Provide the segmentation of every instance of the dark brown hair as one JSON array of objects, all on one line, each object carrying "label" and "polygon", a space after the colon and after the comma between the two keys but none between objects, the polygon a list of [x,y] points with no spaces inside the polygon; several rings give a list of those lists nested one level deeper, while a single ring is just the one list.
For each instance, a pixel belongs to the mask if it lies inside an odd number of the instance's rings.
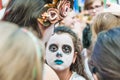
[{"label": "dark brown hair", "polygon": [[6,9],[5,14],[3,18],[4,21],[7,21],[12,22],[17,24],[21,27],[28,26],[26,27],[31,27],[36,31],[39,33],[39,37],[42,37],[42,35],[37,22],[37,19],[39,15],[42,10],[43,7],[45,3],[44,4],[44,0],[11,0]]}]

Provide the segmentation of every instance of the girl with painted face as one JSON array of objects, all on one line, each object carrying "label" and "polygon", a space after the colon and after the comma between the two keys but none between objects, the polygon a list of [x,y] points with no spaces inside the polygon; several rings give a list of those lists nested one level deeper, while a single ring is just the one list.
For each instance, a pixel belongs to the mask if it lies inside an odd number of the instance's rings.
[{"label": "girl with painted face", "polygon": [[49,66],[53,68],[53,69],[57,74],[60,79],[61,80],[86,80],[88,79],[84,71],[84,68],[83,63],[81,58],[80,49],[80,42],[77,37],[76,34],[67,27],[61,26],[54,28],[54,34],[51,36],[46,45],[46,61]]}]

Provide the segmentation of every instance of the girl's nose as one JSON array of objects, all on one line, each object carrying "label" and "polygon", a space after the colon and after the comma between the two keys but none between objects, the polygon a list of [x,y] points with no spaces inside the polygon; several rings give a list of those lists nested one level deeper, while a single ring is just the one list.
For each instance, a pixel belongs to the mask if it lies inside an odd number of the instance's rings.
[{"label": "girl's nose", "polygon": [[58,52],[57,51],[56,57],[60,57],[58,58],[62,57],[62,53]]}]

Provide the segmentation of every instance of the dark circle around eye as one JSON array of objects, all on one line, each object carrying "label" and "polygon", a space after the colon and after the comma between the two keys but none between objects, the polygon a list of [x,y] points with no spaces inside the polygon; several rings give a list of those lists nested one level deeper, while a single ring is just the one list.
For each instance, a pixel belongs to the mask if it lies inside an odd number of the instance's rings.
[{"label": "dark circle around eye", "polygon": [[63,45],[62,47],[62,51],[67,54],[70,54],[72,50],[71,46],[67,45]]},{"label": "dark circle around eye", "polygon": [[52,52],[56,52],[58,50],[58,46],[56,44],[52,44],[49,46],[49,50]]}]

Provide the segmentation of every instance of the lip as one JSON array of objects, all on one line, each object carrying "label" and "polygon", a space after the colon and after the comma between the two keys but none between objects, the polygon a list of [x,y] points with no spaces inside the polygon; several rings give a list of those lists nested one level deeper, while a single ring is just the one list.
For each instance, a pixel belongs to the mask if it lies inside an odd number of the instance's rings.
[{"label": "lip", "polygon": [[63,61],[61,60],[55,60],[54,62],[58,65],[64,64],[63,63]]}]

